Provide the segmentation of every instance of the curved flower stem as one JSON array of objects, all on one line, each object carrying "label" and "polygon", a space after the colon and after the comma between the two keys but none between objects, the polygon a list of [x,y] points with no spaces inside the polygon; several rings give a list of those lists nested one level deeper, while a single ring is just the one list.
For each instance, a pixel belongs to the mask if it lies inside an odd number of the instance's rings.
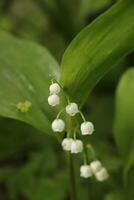
[{"label": "curved flower stem", "polygon": [[69,154],[69,165],[70,179],[70,200],[77,200],[77,194],[76,185],[75,174],[74,163],[74,159],[72,154]]},{"label": "curved flower stem", "polygon": [[86,122],[86,120],[82,112],[79,110],[79,112],[83,121]]},{"label": "curved flower stem", "polygon": [[57,114],[56,118],[57,120],[65,109],[63,108],[64,109],[60,110],[61,111]]},{"label": "curved flower stem", "polygon": [[87,147],[90,151],[94,159],[96,159],[96,155],[94,150],[91,144],[87,144]]}]

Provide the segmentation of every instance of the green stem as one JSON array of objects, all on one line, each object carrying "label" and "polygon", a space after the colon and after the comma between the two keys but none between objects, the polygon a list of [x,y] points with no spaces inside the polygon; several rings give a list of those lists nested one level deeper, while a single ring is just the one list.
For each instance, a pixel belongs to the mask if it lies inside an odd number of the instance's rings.
[{"label": "green stem", "polygon": [[82,112],[80,110],[79,112],[83,121],[86,122],[86,120]]},{"label": "green stem", "polygon": [[69,164],[70,178],[70,200],[77,200],[77,196],[76,185],[75,174],[74,163],[74,159],[72,154],[69,154]]},{"label": "green stem", "polygon": [[76,141],[76,135],[78,127],[77,125],[74,130],[73,136]]},{"label": "green stem", "polygon": [[89,161],[87,149],[86,145],[84,145],[84,153],[83,151],[84,163],[85,165],[89,163]]},{"label": "green stem", "polygon": [[69,98],[61,84],[55,79],[54,78],[50,81],[53,83],[54,81],[59,85],[63,92],[65,96],[67,102],[69,105],[70,101]]},{"label": "green stem", "polygon": [[87,144],[87,147],[90,151],[92,155],[93,159],[96,159],[96,155],[94,150],[91,144]]},{"label": "green stem", "polygon": [[57,114],[56,118],[57,120],[65,109],[61,109],[63,110],[59,110],[61,111]]}]

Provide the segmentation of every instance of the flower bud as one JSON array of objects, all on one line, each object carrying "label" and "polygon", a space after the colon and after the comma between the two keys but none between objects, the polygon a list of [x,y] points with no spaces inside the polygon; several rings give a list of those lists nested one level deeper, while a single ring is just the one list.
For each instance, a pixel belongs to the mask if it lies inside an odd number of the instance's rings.
[{"label": "flower bud", "polygon": [[55,119],[52,123],[52,130],[55,132],[62,132],[64,130],[65,126],[65,124],[63,120],[61,119]]},{"label": "flower bud", "polygon": [[92,161],[90,164],[90,166],[94,174],[95,174],[99,171],[101,170],[102,166],[101,162],[98,160],[94,160],[96,161]]},{"label": "flower bud", "polygon": [[92,176],[93,174],[91,169],[89,165],[82,165],[80,168],[80,176],[84,178],[88,178]]},{"label": "flower bud", "polygon": [[70,151],[71,149],[71,147],[73,140],[72,138],[65,138],[64,140],[63,138],[62,145],[63,149],[66,151]]},{"label": "flower bud", "polygon": [[74,116],[75,114],[79,112],[78,107],[79,106],[75,103],[71,103],[66,106],[66,111],[70,116]]},{"label": "flower bud", "polygon": [[83,151],[83,144],[81,140],[73,140],[72,142],[71,149],[71,153],[75,153],[75,154]]},{"label": "flower bud", "polygon": [[55,94],[51,95],[48,97],[48,104],[52,106],[55,106],[59,104],[60,103],[59,96]]},{"label": "flower bud", "polygon": [[52,84],[51,84],[49,88],[50,94],[58,94],[60,91],[60,85],[59,87],[58,83],[54,83]]},{"label": "flower bud", "polygon": [[95,175],[95,176],[98,181],[102,181],[106,180],[109,176],[107,171],[104,167],[100,169]]},{"label": "flower bud", "polygon": [[92,134],[94,130],[94,126],[92,122],[87,122],[89,121],[85,122],[82,123],[80,128],[81,130],[82,135],[91,135]]}]

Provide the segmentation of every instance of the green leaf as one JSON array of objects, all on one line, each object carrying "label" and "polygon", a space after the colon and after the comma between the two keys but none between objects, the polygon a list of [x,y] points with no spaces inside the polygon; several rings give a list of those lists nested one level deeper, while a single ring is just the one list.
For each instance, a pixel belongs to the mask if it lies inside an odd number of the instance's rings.
[{"label": "green leaf", "polygon": [[121,154],[123,159],[124,159],[124,164],[123,179],[126,190],[128,194],[128,199],[132,199],[134,198],[133,187],[133,176],[134,172],[133,168],[134,164],[134,117],[134,68],[130,68],[127,72],[126,71],[119,82],[116,93],[116,108],[115,113],[114,134],[115,138],[120,154]]},{"label": "green leaf", "polygon": [[131,68],[125,73],[121,79],[117,88],[116,95],[116,109],[115,114],[114,133],[116,141],[120,154],[126,158],[128,158],[128,157],[134,146],[134,68]]},{"label": "green leaf", "polygon": [[[24,196],[31,200],[42,200],[47,197],[50,200],[58,200],[62,199],[65,195],[65,193],[68,188],[68,179],[66,173],[66,171],[62,171],[58,172],[57,170],[50,173],[48,178],[48,171],[46,174],[42,174],[40,170],[41,169],[36,169],[38,164],[38,167],[40,167],[40,163],[32,163],[34,164],[33,166],[31,162],[25,166],[18,169],[14,170],[14,175],[12,172],[12,174],[7,180],[7,187],[11,198],[16,200],[18,195],[20,194],[24,195]],[[46,157],[46,158],[48,162],[48,157]],[[45,164],[44,167],[45,169]]]},{"label": "green leaf", "polygon": [[34,200],[42,200],[48,198],[46,199],[53,200],[61,200],[65,198],[67,190],[68,190],[68,182],[67,177],[65,173],[66,172],[60,172],[56,173],[56,175],[50,179],[50,178],[45,177],[44,179],[40,179],[40,181],[36,182],[35,183],[31,189],[31,190],[27,192],[28,194],[29,199]]},{"label": "green leaf", "polygon": [[[134,175],[134,161],[133,164],[132,166],[131,164],[131,168],[129,165],[129,171],[127,171],[127,172],[126,176],[127,175],[124,184],[125,182],[125,186],[127,193],[127,195],[128,199],[133,200],[134,198],[134,187],[133,189],[134,181],[134,177],[133,179]],[[133,158],[132,160],[133,162],[134,160]],[[134,154],[134,151],[133,152]]]},{"label": "green leaf", "polygon": [[[11,159],[15,158],[13,154],[10,158],[9,166],[7,161],[4,166],[4,162],[0,162],[3,164],[0,168],[0,179],[7,187],[7,189],[9,193],[9,195],[13,196],[13,199],[17,199],[14,197],[16,197],[20,194],[28,194],[32,192],[30,191],[35,189],[42,179],[43,179],[45,182],[46,178],[51,181],[53,181],[53,177],[54,178],[57,171],[57,167],[58,155],[55,149],[54,142],[52,145],[47,139],[47,142],[42,149],[37,149],[30,152],[26,154],[23,149],[23,156],[21,160],[17,162],[11,162]],[[19,159],[21,158],[20,156]],[[48,159],[49,156],[49,161]]]},{"label": "green leaf", "polygon": [[53,142],[52,137],[49,137],[49,135],[43,134],[27,124],[17,120],[12,119],[0,118],[0,162],[4,161],[6,163],[5,161],[10,160],[16,161],[22,158],[24,154],[24,152],[28,154],[30,151],[46,146],[48,142],[50,143],[51,139]]},{"label": "green leaf", "polygon": [[72,98],[73,99],[80,103],[84,101],[87,97],[89,93],[100,79],[124,57],[130,52],[134,49],[134,4],[132,0],[127,1],[121,1],[115,5],[109,10],[99,17],[91,24],[85,28],[79,33],[66,50],[62,60],[61,67],[61,82],[63,86]]},{"label": "green leaf", "polygon": [[118,190],[120,191],[115,191],[108,194],[106,196],[104,200],[126,200],[126,198],[124,192],[125,191]]},{"label": "green leaf", "polygon": [[[59,70],[57,62],[55,60],[46,49],[34,43],[17,39],[5,32],[0,31],[0,90],[0,115],[6,117],[12,118],[24,121],[41,130],[47,133],[51,133],[50,126],[50,120],[53,114],[47,102],[47,99],[49,94],[48,89],[50,82],[50,75],[58,79]],[[22,113],[16,109],[16,105],[20,102],[26,101],[27,100],[32,103],[32,107],[30,109],[27,113]]]},{"label": "green leaf", "polygon": [[[124,184],[126,187],[128,191],[129,191],[133,190],[131,189],[131,185],[133,185],[134,170],[134,155],[133,157],[134,153],[134,149],[132,149],[128,156],[127,161],[126,159],[124,163],[125,167],[124,165],[123,176],[123,180]],[[132,193],[131,191],[130,193]]]}]

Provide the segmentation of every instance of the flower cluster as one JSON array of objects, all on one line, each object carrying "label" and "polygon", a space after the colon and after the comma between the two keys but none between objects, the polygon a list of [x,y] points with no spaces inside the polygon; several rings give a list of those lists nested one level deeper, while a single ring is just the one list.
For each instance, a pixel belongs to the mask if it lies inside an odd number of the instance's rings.
[{"label": "flower cluster", "polygon": [[93,161],[88,165],[86,164],[81,166],[80,169],[80,176],[86,178],[88,178],[94,175],[96,178],[96,180],[101,181],[102,181],[106,180],[109,176],[107,171],[106,168],[103,167],[101,162],[99,160],[95,160]]},{"label": "flower cluster", "polygon": [[[74,102],[71,102],[68,100],[67,104],[58,114],[56,118],[52,123],[52,129],[54,132],[58,132],[60,133],[64,131],[66,127],[65,124],[64,120],[60,118],[60,114],[64,111],[67,112],[65,113],[71,117],[73,117],[78,113],[79,113],[83,121],[80,125],[79,128],[80,131],[82,136],[88,135],[92,135],[94,131],[94,126],[92,122],[86,120],[83,114],[79,109],[78,105]],[[80,176],[84,178],[87,178],[93,176],[91,175],[95,175],[95,176],[98,181],[102,181],[107,179],[108,178],[108,174],[107,170],[103,167],[102,166],[101,162],[97,160],[95,160],[91,162],[90,165],[86,164],[82,165],[80,168]],[[84,144],[82,140],[76,138],[76,129],[73,134],[74,135],[70,134],[70,130],[69,133],[68,135],[67,133],[67,137],[62,140],[62,146],[63,150],[68,151],[73,154],[77,154],[78,153],[83,152],[84,146]],[[50,95],[48,98],[48,104],[51,106],[55,106],[59,104],[60,103],[60,99],[58,95],[59,94],[61,89],[63,89],[57,82],[56,83],[52,83],[49,88]]]},{"label": "flower cluster", "polygon": [[21,113],[25,113],[28,112],[30,108],[32,105],[32,103],[30,101],[26,100],[27,101],[17,103],[16,107],[18,111],[23,112]]},{"label": "flower cluster", "polygon": [[77,139],[68,138],[64,138],[62,142],[62,146],[65,151],[70,151],[70,152],[75,154],[78,153],[82,152],[83,150],[83,142],[81,140]]}]

